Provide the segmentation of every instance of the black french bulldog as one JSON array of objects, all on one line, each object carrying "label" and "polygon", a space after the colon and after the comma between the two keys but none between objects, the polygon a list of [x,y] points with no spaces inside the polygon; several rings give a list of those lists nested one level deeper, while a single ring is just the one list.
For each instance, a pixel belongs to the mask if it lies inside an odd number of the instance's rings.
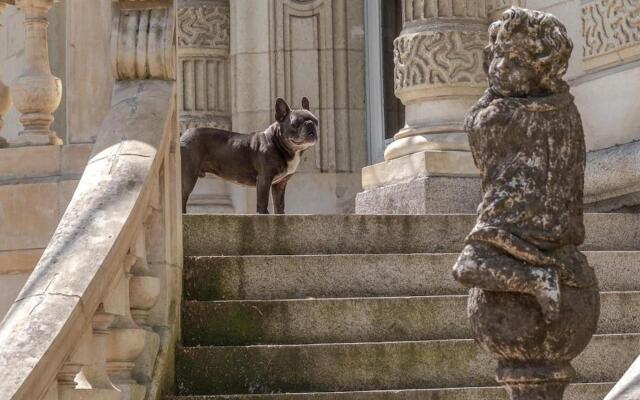
[{"label": "black french bulldog", "polygon": [[281,98],[277,99],[275,105],[275,122],[264,131],[250,134],[243,134],[210,128],[196,128],[185,131],[180,140],[181,148],[182,184],[182,208],[185,213],[187,201],[199,177],[203,177],[208,172],[230,181],[244,185],[257,187],[257,213],[268,214],[269,188],[272,194],[275,214],[284,214],[285,192],[288,181],[296,171],[301,159],[301,153],[318,142],[318,120],[309,110],[309,101],[305,96],[302,100],[302,110],[291,110],[288,104]]}]

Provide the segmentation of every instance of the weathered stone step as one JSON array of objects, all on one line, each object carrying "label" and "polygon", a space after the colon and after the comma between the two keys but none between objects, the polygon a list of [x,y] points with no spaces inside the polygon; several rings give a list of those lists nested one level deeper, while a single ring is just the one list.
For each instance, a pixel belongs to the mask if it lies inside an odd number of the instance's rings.
[{"label": "weathered stone step", "polygon": [[[203,396],[183,396],[171,397],[166,400],[509,400],[506,391],[500,387],[480,387],[478,388],[441,389],[424,389],[381,391],[306,393],[270,394],[256,395],[225,395]],[[586,384],[570,384],[565,393],[564,400],[600,400],[613,388],[614,383],[600,383]]]},{"label": "weathered stone step", "polygon": [[[184,302],[182,315],[183,345],[229,346],[263,344],[347,343],[462,339],[471,338],[466,314],[467,296],[432,296],[428,297],[407,297],[250,301],[222,301],[210,302],[190,301]],[[608,292],[601,295],[601,313],[597,332],[602,334],[623,333],[640,333],[640,292]]]},{"label": "weathered stone step", "polygon": [[[495,384],[494,377],[495,362],[471,340],[446,340],[442,341],[339,344],[249,346],[243,347],[201,347],[179,348],[176,355],[176,380],[179,395],[286,393],[444,388],[491,386]],[[640,334],[594,336],[589,346],[574,362],[578,374],[576,382],[615,382],[634,360],[640,347]]]},{"label": "weathered stone step", "polygon": [[[184,253],[191,256],[212,255],[321,254],[365,254],[458,252],[461,248],[463,240],[474,224],[475,215],[444,214],[440,215],[288,215],[284,216],[266,215],[184,215]],[[586,214],[585,221],[587,235],[584,250],[640,250],[640,214]]]},{"label": "weathered stone step", "polygon": [[[422,296],[466,294],[467,290],[452,279],[451,270],[458,253],[442,253],[438,254],[386,254],[267,256],[196,257],[186,257],[184,265],[184,299],[203,300],[287,299],[312,297],[319,298]],[[602,291],[627,291],[640,290],[640,252],[586,252],[590,264],[595,268]]]}]

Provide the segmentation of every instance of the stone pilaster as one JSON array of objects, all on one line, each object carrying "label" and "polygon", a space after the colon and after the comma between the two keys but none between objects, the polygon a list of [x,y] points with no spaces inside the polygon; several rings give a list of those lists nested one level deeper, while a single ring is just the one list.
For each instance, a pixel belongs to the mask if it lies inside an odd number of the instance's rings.
[{"label": "stone pilaster", "polygon": [[483,69],[483,50],[486,43],[488,22],[486,1],[462,2],[450,0],[403,0],[403,30],[394,43],[395,93],[405,106],[405,127],[398,132],[384,153],[386,161],[363,169],[363,185],[365,192],[358,194],[356,212],[397,212],[401,213],[446,212],[472,212],[479,198],[479,183],[463,127],[464,115],[484,91],[487,85]]},{"label": "stone pilaster", "polygon": [[[189,128],[202,127],[210,127],[231,130],[230,54],[230,13],[229,0],[180,0],[178,4],[177,42],[178,46],[179,118],[181,132]],[[188,211],[225,213],[234,211],[227,186],[221,179],[210,175],[199,182],[190,198]]]},{"label": "stone pilaster", "polygon": [[179,112],[180,126],[182,130],[194,127],[213,127],[231,130],[231,102],[229,72],[230,32],[229,0],[184,0],[179,2],[177,28],[179,75],[180,88],[179,93]]}]

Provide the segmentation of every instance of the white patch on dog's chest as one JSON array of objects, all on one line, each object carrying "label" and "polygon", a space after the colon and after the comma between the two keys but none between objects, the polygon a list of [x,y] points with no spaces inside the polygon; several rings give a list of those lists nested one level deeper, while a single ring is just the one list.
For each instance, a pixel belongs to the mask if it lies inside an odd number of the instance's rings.
[{"label": "white patch on dog's chest", "polygon": [[300,153],[301,152],[297,151],[294,156],[293,159],[287,162],[287,170],[283,173],[278,175],[274,178],[273,183],[277,183],[279,182],[286,177],[294,173],[297,169],[297,168],[301,160]]}]

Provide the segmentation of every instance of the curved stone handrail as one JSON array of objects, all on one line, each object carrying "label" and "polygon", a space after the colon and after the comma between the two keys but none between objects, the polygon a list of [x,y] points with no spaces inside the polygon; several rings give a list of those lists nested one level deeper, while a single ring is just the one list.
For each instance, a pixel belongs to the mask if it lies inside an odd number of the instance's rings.
[{"label": "curved stone handrail", "polygon": [[176,110],[174,0],[115,0],[112,33],[112,57],[116,81],[110,110],[98,132],[92,155],[71,201],[42,257],[0,326],[0,399],[40,400],[103,399],[127,399],[158,398],[167,383],[179,317],[181,245],[181,228],[179,198],[179,164]]},{"label": "curved stone handrail", "polygon": [[135,236],[137,227],[144,219],[153,178],[158,176],[161,164],[169,152],[171,137],[174,133],[175,83],[167,81],[132,81],[116,89],[115,103],[102,125],[94,151],[71,202],[41,259],[0,327],[0,399],[38,399],[43,397],[66,359],[78,343],[70,338],[79,338],[100,305],[122,273],[122,262]]}]

